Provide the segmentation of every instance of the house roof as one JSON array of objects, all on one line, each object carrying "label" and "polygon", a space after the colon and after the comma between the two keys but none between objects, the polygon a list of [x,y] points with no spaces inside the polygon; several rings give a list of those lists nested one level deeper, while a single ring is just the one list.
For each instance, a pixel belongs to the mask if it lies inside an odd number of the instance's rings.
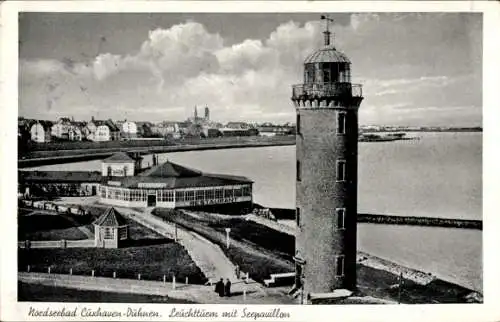
[{"label": "house roof", "polygon": [[112,207],[108,207],[105,211],[94,223],[94,225],[100,226],[115,227],[124,226],[128,224],[127,220],[116,210]]},{"label": "house roof", "polygon": [[66,123],[71,123],[71,119],[67,117],[61,117],[60,119],[59,117],[59,122]]},{"label": "house roof", "polygon": [[165,189],[216,186],[233,185],[253,182],[247,178],[238,176],[203,173],[200,171],[184,167],[167,161],[144,172],[137,176],[131,177],[119,177],[103,178],[103,184],[106,184],[107,180],[116,181],[121,182],[121,187],[132,188],[138,188],[143,184],[154,184],[160,186]]},{"label": "house roof", "polygon": [[344,53],[337,51],[335,47],[330,45],[320,49],[316,51],[311,54],[305,59],[304,64],[321,63],[350,63],[349,59]]},{"label": "house roof", "polygon": [[132,156],[125,152],[118,152],[116,153],[115,153],[111,156],[107,158],[102,161],[104,163],[126,163],[135,162],[135,160]]},{"label": "house roof", "polygon": [[32,126],[38,123],[39,124],[45,129],[43,130],[50,130],[53,124],[51,121],[44,120],[40,120],[32,124]]},{"label": "house roof", "polygon": [[101,173],[97,171],[92,172],[80,171],[18,171],[18,177],[20,182],[69,182],[76,183],[87,182],[91,182],[95,183],[100,182],[101,178]]},{"label": "house roof", "polygon": [[104,125],[108,126],[110,131],[112,132],[116,132],[120,131],[119,127],[113,122],[110,120],[93,120],[92,122],[94,123],[96,127],[102,126]]},{"label": "house roof", "polygon": [[164,163],[156,166],[140,174],[140,176],[167,178],[176,177],[189,177],[200,176],[201,172],[197,170],[191,169],[168,161]]}]

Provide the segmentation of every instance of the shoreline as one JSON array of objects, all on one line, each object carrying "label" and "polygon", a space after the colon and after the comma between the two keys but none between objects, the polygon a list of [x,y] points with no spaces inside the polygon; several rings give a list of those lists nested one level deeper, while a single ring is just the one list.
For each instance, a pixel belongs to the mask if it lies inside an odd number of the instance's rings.
[{"label": "shoreline", "polygon": [[194,144],[162,146],[134,147],[135,148],[112,148],[92,149],[53,151],[35,151],[38,157],[26,159],[18,159],[18,168],[36,167],[37,166],[59,164],[87,161],[102,159],[110,156],[114,153],[122,151],[131,151],[138,152],[142,154],[182,152],[194,151],[228,149],[245,148],[253,148],[295,145],[295,137],[292,142],[286,140],[274,142],[264,141],[246,142]]}]

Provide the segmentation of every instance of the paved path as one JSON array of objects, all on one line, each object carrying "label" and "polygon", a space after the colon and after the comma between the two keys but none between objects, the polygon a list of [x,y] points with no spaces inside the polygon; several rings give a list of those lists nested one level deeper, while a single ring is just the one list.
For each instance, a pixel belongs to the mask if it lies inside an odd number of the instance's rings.
[{"label": "paved path", "polygon": [[[18,280],[22,282],[40,284],[48,286],[72,288],[82,290],[91,290],[95,291],[155,295],[207,304],[292,304],[292,300],[279,290],[267,293],[261,292],[242,282],[233,283],[231,290],[233,296],[229,297],[220,297],[214,292],[214,288],[211,286],[177,283],[174,291],[172,283],[166,283],[154,281],[137,280],[129,279],[117,279],[102,277],[39,273],[30,273],[18,272]],[[243,292],[244,290],[246,294],[244,297]]]},{"label": "paved path", "polygon": [[[185,247],[189,255],[206,276],[209,281],[215,282],[221,278],[229,278],[232,282],[236,282],[235,267],[232,262],[228,259],[218,245],[212,243],[198,234],[183,229],[177,225],[177,240],[181,245]],[[141,212],[128,208],[114,207],[122,214],[129,217],[167,237],[174,239],[176,229],[174,224],[166,222],[151,214],[151,208]]]}]

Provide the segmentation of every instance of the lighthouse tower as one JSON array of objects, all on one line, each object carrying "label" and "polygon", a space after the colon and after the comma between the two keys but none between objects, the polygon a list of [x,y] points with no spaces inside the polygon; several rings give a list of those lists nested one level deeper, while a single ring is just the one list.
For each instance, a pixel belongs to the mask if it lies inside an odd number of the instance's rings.
[{"label": "lighthouse tower", "polygon": [[296,241],[296,269],[295,290],[302,290],[303,303],[307,302],[307,298],[319,293],[330,293],[337,289],[355,290],[356,285],[357,189],[358,119],[358,109],[363,98],[361,85],[351,83],[351,61],[331,43],[328,22],[333,21],[326,16],[321,17],[327,21],[323,47],[309,55],[304,62],[304,83],[292,87],[292,100],[297,111],[296,160],[296,222],[298,227]]}]

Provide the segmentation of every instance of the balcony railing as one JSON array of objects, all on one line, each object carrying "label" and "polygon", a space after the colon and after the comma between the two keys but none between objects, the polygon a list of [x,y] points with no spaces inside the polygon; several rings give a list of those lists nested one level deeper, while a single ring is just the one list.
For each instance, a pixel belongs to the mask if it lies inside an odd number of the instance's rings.
[{"label": "balcony railing", "polygon": [[292,99],[297,99],[319,97],[332,97],[336,96],[341,97],[362,97],[362,85],[358,84],[344,83],[339,82],[335,83],[315,83],[292,85]]}]

